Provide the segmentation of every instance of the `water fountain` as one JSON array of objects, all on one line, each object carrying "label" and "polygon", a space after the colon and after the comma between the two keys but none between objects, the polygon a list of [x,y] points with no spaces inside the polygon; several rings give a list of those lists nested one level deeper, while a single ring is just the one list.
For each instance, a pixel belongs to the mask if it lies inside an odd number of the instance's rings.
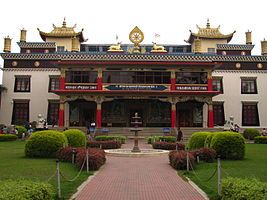
[{"label": "water fountain", "polygon": [[133,136],[134,142],[134,144],[133,149],[117,149],[105,150],[105,151],[107,155],[115,156],[134,157],[138,157],[149,156],[158,155],[167,154],[170,152],[166,150],[154,149],[140,149],[138,145],[138,140],[143,138],[138,135],[138,132],[144,130],[139,126],[142,124],[140,115],[139,117],[137,112],[136,114],[132,117],[133,121],[130,123],[135,126],[129,130],[132,132],[134,132],[134,138]]},{"label": "water fountain", "polygon": [[142,124],[142,122],[138,120],[142,119],[141,118],[140,116],[139,118],[137,111],[134,116],[133,118],[132,116],[133,121],[130,123],[135,126],[133,127],[135,128],[132,128],[129,130],[135,133],[134,138],[134,146],[131,152],[141,152],[140,148],[139,150],[138,142],[139,138],[138,136],[138,132],[144,130],[142,129],[138,126]]}]

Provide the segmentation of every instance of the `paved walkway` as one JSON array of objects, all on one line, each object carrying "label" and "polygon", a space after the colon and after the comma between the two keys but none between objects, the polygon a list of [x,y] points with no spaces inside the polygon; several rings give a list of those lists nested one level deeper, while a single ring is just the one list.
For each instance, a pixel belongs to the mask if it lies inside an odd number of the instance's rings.
[{"label": "paved walkway", "polygon": [[[161,155],[159,156],[146,157],[140,158],[130,157],[116,157],[108,156],[106,164],[101,168],[99,172],[82,190],[77,197],[76,200],[202,200],[204,199],[193,187],[178,176],[176,171],[168,164],[168,155]],[[134,142],[130,140],[127,144],[123,145],[123,148],[132,148]],[[145,148],[152,148],[149,146],[141,142],[140,147]]]}]

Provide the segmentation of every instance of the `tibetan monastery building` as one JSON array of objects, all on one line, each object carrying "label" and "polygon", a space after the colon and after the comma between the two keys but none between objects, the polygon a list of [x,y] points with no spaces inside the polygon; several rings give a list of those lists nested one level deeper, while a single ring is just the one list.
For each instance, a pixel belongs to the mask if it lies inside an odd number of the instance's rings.
[{"label": "tibetan monastery building", "polygon": [[27,42],[26,37],[26,30],[21,30],[20,40],[17,44],[20,48],[20,53],[11,53],[11,38],[5,37],[4,51],[1,55],[4,60],[3,77],[3,85],[7,90],[3,91],[0,112],[0,124],[21,124],[38,120],[38,115],[42,114],[47,120],[49,125],[63,127],[85,126],[95,121],[97,128],[108,127],[131,127],[131,117],[137,112],[142,119],[142,127],[212,127],[223,126],[225,121],[232,117],[240,127],[254,127],[258,128],[267,127],[267,109],[265,105],[267,101],[267,94],[266,90],[267,78],[266,72],[267,66],[267,41],[262,41],[262,55],[250,55],[254,46],[251,38],[252,32],[246,32],[246,44],[229,44],[235,32],[227,34],[221,33],[219,28],[213,28],[208,21],[205,27],[199,27],[195,33],[191,31],[186,45],[174,45],[142,44],[145,35],[138,27],[134,27],[129,34],[130,44],[91,44],[86,42],[82,31],[76,32],[74,27],[68,27],[65,20],[61,26],[53,26],[51,33],[38,30],[43,42]]}]

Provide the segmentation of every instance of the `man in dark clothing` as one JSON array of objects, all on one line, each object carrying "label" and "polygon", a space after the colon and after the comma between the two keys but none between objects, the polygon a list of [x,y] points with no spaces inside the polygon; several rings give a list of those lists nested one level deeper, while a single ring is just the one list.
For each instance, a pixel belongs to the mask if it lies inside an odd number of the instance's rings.
[{"label": "man in dark clothing", "polygon": [[183,140],[183,134],[180,128],[181,127],[178,127],[176,135],[176,141],[179,142]]}]

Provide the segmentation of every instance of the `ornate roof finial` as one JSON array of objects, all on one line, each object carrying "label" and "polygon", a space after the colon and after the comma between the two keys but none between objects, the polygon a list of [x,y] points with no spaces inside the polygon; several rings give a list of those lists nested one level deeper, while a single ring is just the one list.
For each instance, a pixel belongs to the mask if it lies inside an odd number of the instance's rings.
[{"label": "ornate roof finial", "polygon": [[207,22],[206,28],[210,28],[210,24],[209,19],[208,17]]},{"label": "ornate roof finial", "polygon": [[62,26],[62,27],[66,27],[66,18],[64,16],[64,20]]}]

